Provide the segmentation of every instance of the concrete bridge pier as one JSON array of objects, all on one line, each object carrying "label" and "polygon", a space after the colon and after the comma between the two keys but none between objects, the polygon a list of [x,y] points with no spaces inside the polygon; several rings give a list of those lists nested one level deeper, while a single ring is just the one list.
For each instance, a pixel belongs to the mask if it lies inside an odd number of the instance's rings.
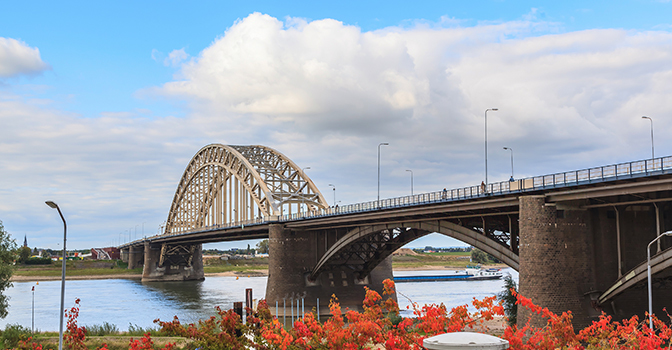
[{"label": "concrete bridge pier", "polygon": [[145,241],[144,250],[144,261],[142,281],[171,281],[204,280],[202,256],[202,244],[180,244],[176,245],[162,244],[151,244]]},{"label": "concrete bridge pier", "polygon": [[[324,232],[310,231],[293,231],[285,228],[280,224],[272,224],[269,229],[269,273],[266,291],[266,299],[272,314],[276,314],[275,304],[277,300],[279,307],[276,316],[283,316],[283,299],[286,306],[286,316],[291,315],[290,304],[294,299],[294,310],[296,310],[296,300],[303,298],[305,312],[309,312],[317,306],[317,299],[319,298],[319,315],[330,315],[329,304],[333,294],[337,297],[343,312],[347,309],[362,311],[362,303],[365,297],[365,286],[382,294],[383,286],[382,282],[386,279],[392,279],[392,269],[391,258],[387,258],[380,264],[365,278],[361,280],[357,278],[354,271],[344,267],[339,267],[325,270],[313,281],[309,280],[308,275],[326,250],[325,242],[336,242],[336,237],[329,238]],[[391,296],[396,300],[396,294]]]},{"label": "concrete bridge pier", "polygon": [[[574,326],[582,328],[590,324],[595,316],[600,312],[592,307],[599,295],[595,283],[593,244],[593,238],[588,210],[580,209],[576,206],[546,203],[544,196],[520,196],[520,244],[519,248],[520,264],[519,290],[522,295],[530,299],[537,305],[544,307],[557,314],[571,310]],[[518,320],[524,324],[530,314],[528,310],[521,307],[518,312]],[[532,324],[539,326],[545,325],[546,321],[534,316]]]},{"label": "concrete bridge pier", "polygon": [[144,261],[144,249],[135,246],[131,246],[128,250],[128,269],[132,269],[137,268],[137,267],[142,265]]}]

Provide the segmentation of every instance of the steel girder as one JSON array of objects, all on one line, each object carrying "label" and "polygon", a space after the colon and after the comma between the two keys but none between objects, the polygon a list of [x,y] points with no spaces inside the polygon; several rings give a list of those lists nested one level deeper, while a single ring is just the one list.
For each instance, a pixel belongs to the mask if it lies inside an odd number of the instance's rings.
[{"label": "steel girder", "polygon": [[381,262],[395,251],[407,243],[425,235],[429,234],[429,232],[405,227],[394,227],[382,229],[370,226],[359,228],[352,231],[342,239],[337,242],[323,257],[318,264],[313,270],[310,276],[312,280],[318,276],[321,270],[341,266],[357,272],[360,279],[364,278]]},{"label": "steel girder", "polygon": [[176,234],[219,224],[242,222],[268,216],[281,214],[285,211],[291,212],[290,203],[302,203],[311,208],[328,208],[327,202],[314,184],[296,164],[278,151],[262,146],[230,146],[218,144],[211,144],[201,149],[190,161],[178,185],[165,226],[164,234]]},{"label": "steel girder", "polygon": [[191,267],[193,260],[193,256],[196,249],[196,245],[181,244],[175,245],[163,244],[162,247],[160,258],[158,266],[184,266]]},{"label": "steel girder", "polygon": [[512,247],[505,241],[508,236],[508,243],[511,243],[510,234],[499,229],[501,225],[495,225],[490,229],[486,228],[484,235],[484,229],[460,222],[457,223],[445,220],[432,220],[430,221],[408,222],[391,225],[360,226],[351,230],[330,247],[311,271],[310,278],[315,279],[324,270],[336,267],[344,267],[357,272],[360,278],[364,278],[383,260],[404,245],[418,238],[433,232],[441,233],[460,240],[484,251],[492,255],[517,271],[519,264],[517,246]]}]

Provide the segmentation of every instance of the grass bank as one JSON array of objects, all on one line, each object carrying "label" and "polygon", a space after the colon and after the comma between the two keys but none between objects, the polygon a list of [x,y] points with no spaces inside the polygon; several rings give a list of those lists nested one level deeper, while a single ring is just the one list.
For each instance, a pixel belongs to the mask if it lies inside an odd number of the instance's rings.
[{"label": "grass bank", "polygon": [[[469,263],[470,253],[464,252],[429,253],[415,253],[409,249],[404,249],[405,253],[393,255],[393,269],[428,269],[451,268],[458,269],[465,268]],[[120,276],[135,276],[140,277],[142,273],[142,268],[129,270],[126,263],[119,261],[66,261],[66,276],[75,278],[80,277],[102,278]],[[268,270],[268,258],[258,258],[222,260],[215,256],[205,256],[204,261],[204,273],[221,273],[232,272],[238,274],[255,274],[255,271]],[[17,281],[33,278],[61,278],[61,265],[59,261],[49,265],[18,265],[14,273],[15,279]]]},{"label": "grass bank", "polygon": [[[87,276],[110,276],[112,277],[120,275],[142,275],[142,268],[138,268],[129,270],[127,264],[120,261],[107,261],[82,260],[78,261],[66,261],[66,277]],[[49,265],[17,265],[13,275],[17,277],[60,277],[62,273],[61,262],[55,262]]]}]

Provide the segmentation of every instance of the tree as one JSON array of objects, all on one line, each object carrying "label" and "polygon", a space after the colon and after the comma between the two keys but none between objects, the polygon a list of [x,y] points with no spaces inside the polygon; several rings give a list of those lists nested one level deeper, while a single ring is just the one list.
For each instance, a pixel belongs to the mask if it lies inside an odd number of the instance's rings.
[{"label": "tree", "polygon": [[8,298],[2,293],[8,288],[12,286],[10,279],[12,275],[14,266],[13,267],[13,262],[16,258],[15,253],[16,243],[11,239],[9,234],[4,229],[2,222],[0,220],[0,318],[4,318],[7,316],[8,302]]},{"label": "tree", "polygon": [[17,249],[17,253],[18,257],[17,258],[17,262],[22,263],[26,262],[30,257],[32,252],[30,248],[23,246],[22,246]]},{"label": "tree", "polygon": [[265,239],[257,243],[257,249],[259,252],[260,253],[265,254],[269,252],[269,243],[268,239]]},{"label": "tree", "polygon": [[507,274],[504,278],[504,290],[497,294],[497,299],[501,301],[504,308],[504,312],[507,317],[507,323],[511,326],[516,325],[517,321],[517,298],[514,293],[518,291],[516,282],[515,282],[510,274]]},{"label": "tree", "polygon": [[500,261],[496,258],[489,254],[479,249],[475,248],[473,248],[471,252],[471,260],[473,263],[484,264],[496,263],[500,263]]}]

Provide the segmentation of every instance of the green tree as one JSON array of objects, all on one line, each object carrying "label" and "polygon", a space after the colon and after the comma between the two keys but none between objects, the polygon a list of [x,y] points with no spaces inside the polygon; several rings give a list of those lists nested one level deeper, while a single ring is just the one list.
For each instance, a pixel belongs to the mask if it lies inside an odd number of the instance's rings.
[{"label": "green tree", "polygon": [[18,257],[17,258],[17,262],[22,263],[26,262],[30,257],[32,252],[30,248],[23,246],[22,246],[17,249],[17,253]]},{"label": "green tree", "polygon": [[261,253],[265,254],[269,252],[269,243],[268,239],[265,239],[257,243],[257,250]]},{"label": "green tree", "polygon": [[504,278],[504,290],[497,294],[498,300],[502,302],[502,306],[504,307],[504,311],[507,318],[507,323],[512,326],[517,324],[517,298],[514,296],[513,291],[517,291],[517,285],[510,274],[507,274]]},{"label": "green tree", "polygon": [[0,318],[4,318],[7,316],[8,302],[8,297],[3,294],[6,289],[12,286],[10,279],[12,275],[14,266],[13,263],[16,257],[15,252],[16,243],[11,239],[9,234],[4,229],[2,222],[0,220]]},{"label": "green tree", "polygon": [[481,264],[485,264],[489,263],[487,254],[481,250],[476,248],[474,248],[471,252],[471,262]]},{"label": "green tree", "polygon": [[501,263],[498,259],[491,255],[479,249],[475,248],[473,248],[471,252],[471,261],[474,263],[482,264]]}]

